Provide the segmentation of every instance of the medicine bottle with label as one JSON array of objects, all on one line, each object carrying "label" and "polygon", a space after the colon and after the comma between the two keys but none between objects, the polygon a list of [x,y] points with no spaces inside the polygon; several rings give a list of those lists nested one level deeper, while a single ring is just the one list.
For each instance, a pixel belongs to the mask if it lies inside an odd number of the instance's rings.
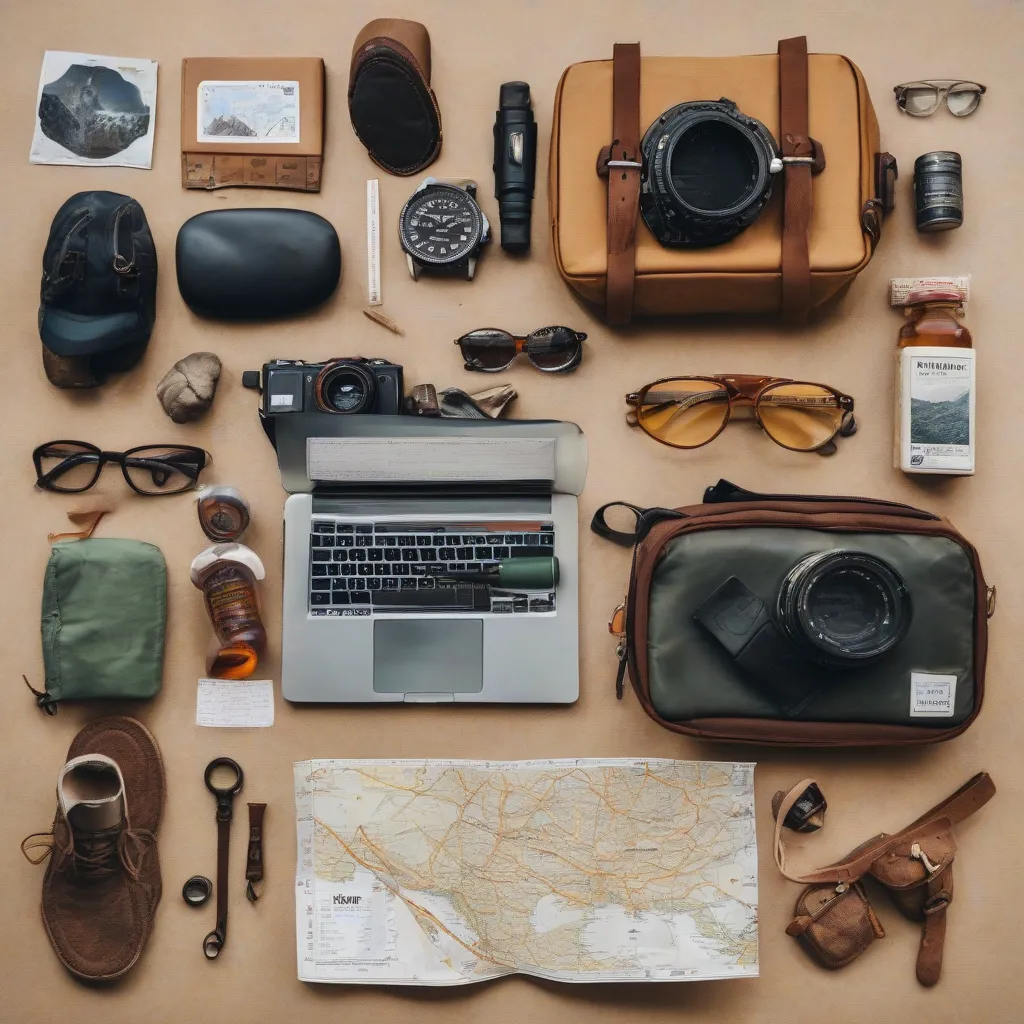
[{"label": "medicine bottle with label", "polygon": [[190,572],[191,582],[203,592],[208,613],[220,647],[207,668],[212,677],[227,679],[243,679],[251,676],[266,645],[267,636],[260,612],[256,583],[264,578],[265,572],[262,562],[253,550],[236,542],[212,545],[193,560]]},{"label": "medicine bottle with label", "polygon": [[971,333],[959,320],[963,312],[959,291],[921,290],[910,292],[905,301],[906,322],[899,333],[897,363],[895,464],[906,473],[972,475],[975,470],[975,356]]}]

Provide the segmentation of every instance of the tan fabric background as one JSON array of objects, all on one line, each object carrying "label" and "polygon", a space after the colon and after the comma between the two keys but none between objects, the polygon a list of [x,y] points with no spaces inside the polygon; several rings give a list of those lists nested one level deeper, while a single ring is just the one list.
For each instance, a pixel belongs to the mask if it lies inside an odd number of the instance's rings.
[{"label": "tan fabric background", "polygon": [[[289,1018],[399,1021],[576,1022],[717,1020],[766,1024],[784,1020],[1009,1022],[1020,1017],[1019,880],[1024,867],[1020,685],[1022,588],[1019,371],[1024,99],[1020,62],[1024,17],[1020,2],[938,0],[923,7],[843,0],[764,5],[746,0],[622,5],[530,0],[506,4],[398,0],[389,6],[314,0],[292,6],[262,0],[123,5],[3,0],[0,65],[3,243],[0,249],[4,505],[0,602],[4,652],[0,872],[0,1018],[6,1021],[246,1021]],[[163,745],[169,794],[160,841],[165,891],[151,940],[137,969],[112,991],[87,991],[60,969],[38,920],[40,869],[23,862],[17,842],[53,819],[55,777],[74,732],[97,712],[67,707],[50,720],[34,708],[19,675],[40,680],[39,599],[49,531],[62,529],[74,500],[34,491],[29,452],[42,440],[71,436],[112,448],[174,440],[205,445],[216,458],[210,480],[241,486],[255,509],[251,541],[270,567],[263,595],[270,636],[279,637],[282,492],[272,451],[257,426],[254,395],[240,389],[240,372],[273,357],[387,356],[406,365],[408,383],[481,385],[481,377],[463,372],[450,341],[465,330],[492,324],[522,332],[563,321],[591,333],[583,368],[569,378],[548,378],[520,366],[507,376],[520,390],[519,414],[576,419],[591,441],[590,475],[580,504],[583,524],[602,501],[688,504],[721,475],[753,488],[872,494],[915,502],[947,514],[979,546],[990,580],[999,585],[985,712],[966,736],[936,749],[909,752],[763,754],[757,774],[761,848],[761,979],[688,985],[576,987],[510,979],[478,987],[425,991],[302,986],[295,978],[291,762],[308,757],[529,757],[619,755],[756,758],[757,751],[695,745],[656,728],[631,699],[613,700],[614,655],[604,622],[623,593],[628,553],[582,533],[582,698],[570,708],[302,708],[277,703],[277,724],[269,731],[207,731],[194,726],[196,682],[211,632],[186,568],[203,543],[189,498],[135,499],[112,469],[97,492],[118,505],[100,533],[152,540],[164,549],[171,574],[164,693],[138,712]],[[395,236],[397,212],[415,184],[376,172],[351,133],[344,101],[350,45],[361,24],[376,15],[401,15],[426,21],[434,43],[434,82],[444,116],[445,146],[434,173],[478,178],[486,211],[497,219],[491,190],[491,128],[499,83],[516,77],[530,81],[545,154],[555,83],[567,63],[610,55],[613,41],[639,38],[648,54],[773,52],[778,37],[807,32],[812,49],[847,53],[864,69],[878,110],[884,143],[900,160],[899,205],[877,257],[837,310],[807,331],[704,323],[612,333],[576,304],[554,270],[545,228],[546,185],[538,183],[532,255],[517,263],[493,246],[473,284],[409,279]],[[777,878],[768,847],[771,793],[806,773],[819,777],[831,802],[829,831],[810,843],[815,862],[839,855],[881,828],[899,828],[983,767],[1000,787],[996,800],[962,828],[943,982],[926,992],[913,979],[918,929],[881,904],[889,937],[840,974],[821,972],[782,931],[798,888]],[[157,327],[143,365],[95,394],[69,395],[47,385],[35,325],[40,255],[52,214],[68,194],[106,187],[138,197],[151,221],[162,265]],[[182,56],[315,53],[328,61],[328,123],[324,190],[317,196],[247,190],[185,193],[179,185],[179,76]],[[172,270],[175,233],[185,218],[203,210],[258,204],[300,207],[325,215],[339,229],[346,265],[337,297],[313,318],[276,325],[230,327],[197,321],[179,299]],[[978,474],[975,479],[913,482],[891,467],[893,352],[900,319],[885,306],[889,275],[972,272],[975,292],[968,318],[980,353]],[[856,395],[860,430],[832,460],[786,452],[741,422],[704,450],[687,454],[659,446],[624,426],[622,393],[670,373],[741,372],[808,376]],[[161,73],[152,171],[30,166],[27,160],[42,51],[47,48],[157,58]],[[244,822],[234,823],[230,939],[219,963],[206,964],[199,948],[215,912],[187,908],[178,893],[187,875],[215,872],[214,803],[201,784],[206,761],[221,754],[237,757],[247,772],[244,799],[268,801],[267,896],[254,908],[243,897]],[[960,231],[925,239],[914,232],[910,180],[914,157],[940,147],[964,153],[967,222]],[[159,409],[153,387],[174,360],[198,348],[217,351],[226,367],[213,413],[201,425],[176,428]],[[896,112],[890,87],[909,78],[953,75],[981,79],[990,89],[975,117],[914,120]],[[382,177],[385,310],[405,327],[401,340],[365,321],[364,180]]]}]

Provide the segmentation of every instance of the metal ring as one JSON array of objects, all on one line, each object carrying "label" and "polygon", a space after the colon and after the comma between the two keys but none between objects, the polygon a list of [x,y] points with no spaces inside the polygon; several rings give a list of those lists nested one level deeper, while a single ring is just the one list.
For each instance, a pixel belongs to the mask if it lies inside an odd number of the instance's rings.
[{"label": "metal ring", "polygon": [[219,955],[225,941],[224,936],[219,929],[215,929],[206,936],[203,941],[203,948],[204,954],[208,960],[215,960]]},{"label": "metal ring", "polygon": [[194,875],[184,883],[182,890],[182,897],[187,904],[194,907],[198,907],[204,904],[211,896],[213,889],[213,885],[210,879],[201,875]]},{"label": "metal ring", "polygon": [[[218,757],[209,763],[204,773],[205,784],[209,791],[216,796],[232,796],[241,791],[244,779],[244,774],[240,765],[232,759],[227,757]],[[233,785],[225,788],[219,788],[214,786],[211,781],[213,772],[219,767],[227,767],[234,771],[237,777]]]}]

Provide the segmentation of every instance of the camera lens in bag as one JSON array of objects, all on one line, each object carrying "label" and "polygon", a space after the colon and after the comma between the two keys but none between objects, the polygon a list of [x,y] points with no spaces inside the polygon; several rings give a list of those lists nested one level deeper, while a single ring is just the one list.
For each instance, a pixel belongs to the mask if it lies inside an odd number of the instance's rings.
[{"label": "camera lens in bag", "polygon": [[873,556],[853,551],[826,551],[809,555],[793,566],[780,587],[777,604],[777,620],[784,633],[813,660],[835,667],[853,667],[877,660],[896,647],[906,635],[912,618],[910,594],[901,576],[891,565]]},{"label": "camera lens in bag", "polygon": [[723,98],[718,101],[683,102],[667,110],[647,131],[641,145],[644,165],[640,199],[641,213],[649,229],[663,246],[692,248],[713,246],[727,242],[753,223],[763,211],[771,195],[773,177],[783,166],[770,132],[760,121],[741,113],[733,102]]},{"label": "camera lens in bag", "polygon": [[375,403],[377,385],[374,373],[357,363],[340,360],[328,364],[320,371],[315,384],[315,396],[317,404],[321,411],[332,413],[353,414],[371,410]]}]

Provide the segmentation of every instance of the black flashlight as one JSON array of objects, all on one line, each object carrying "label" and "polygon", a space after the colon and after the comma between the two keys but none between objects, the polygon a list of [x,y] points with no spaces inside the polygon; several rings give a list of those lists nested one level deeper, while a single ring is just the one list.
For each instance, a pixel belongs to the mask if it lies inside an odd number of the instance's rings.
[{"label": "black flashlight", "polygon": [[515,253],[528,251],[530,246],[531,217],[536,171],[537,128],[532,111],[529,84],[522,82],[508,82],[501,85],[494,129],[494,153],[495,197],[498,201],[501,230],[501,245],[504,250]]}]

